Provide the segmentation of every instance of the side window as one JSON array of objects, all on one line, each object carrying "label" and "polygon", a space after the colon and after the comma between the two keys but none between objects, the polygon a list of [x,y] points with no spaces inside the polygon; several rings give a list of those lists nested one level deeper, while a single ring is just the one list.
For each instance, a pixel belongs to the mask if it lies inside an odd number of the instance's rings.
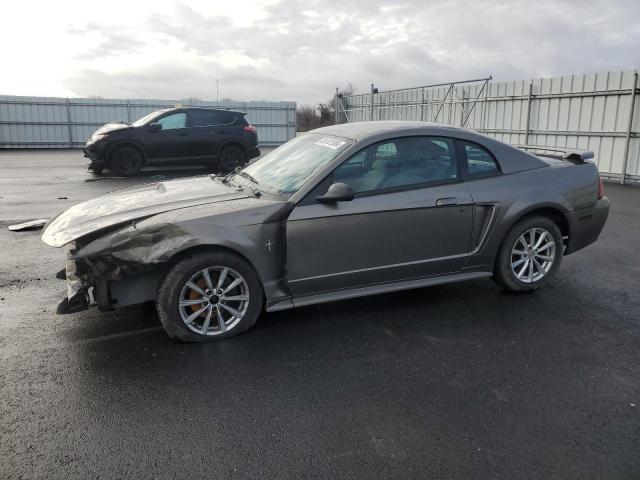
[{"label": "side window", "polygon": [[467,176],[470,179],[482,178],[496,175],[500,172],[493,156],[483,147],[477,144],[461,141],[460,143],[465,156]]},{"label": "side window", "polygon": [[389,189],[417,186],[454,181],[458,178],[458,172],[453,151],[453,144],[450,139],[435,137],[404,137],[372,145],[362,150],[346,161],[335,170],[333,176],[333,181],[347,183],[357,193],[363,193]]},{"label": "side window", "polygon": [[156,122],[163,125],[163,130],[178,129],[186,127],[186,113],[182,112],[173,114],[163,117]]},{"label": "side window", "polygon": [[219,123],[226,124],[231,124],[235,121],[236,117],[237,114],[236,114],[232,112],[220,112],[221,116],[221,122]]},{"label": "side window", "polygon": [[212,126],[216,125],[229,124],[234,122],[236,115],[236,113],[213,110],[195,109],[190,111],[190,126],[193,127]]}]

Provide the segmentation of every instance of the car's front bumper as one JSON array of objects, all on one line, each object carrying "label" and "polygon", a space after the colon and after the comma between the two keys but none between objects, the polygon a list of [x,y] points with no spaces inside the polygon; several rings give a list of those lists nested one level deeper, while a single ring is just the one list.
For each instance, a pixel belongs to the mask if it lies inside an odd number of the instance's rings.
[{"label": "car's front bumper", "polygon": [[84,146],[83,151],[84,157],[88,158],[92,164],[100,164],[102,165],[106,163],[106,147],[103,142],[99,141],[94,142],[90,141]]}]

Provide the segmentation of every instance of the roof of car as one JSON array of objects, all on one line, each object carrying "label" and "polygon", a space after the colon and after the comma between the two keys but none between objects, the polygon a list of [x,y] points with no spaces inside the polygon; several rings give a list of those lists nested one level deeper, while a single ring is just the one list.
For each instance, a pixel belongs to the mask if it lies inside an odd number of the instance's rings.
[{"label": "roof of car", "polygon": [[414,121],[368,121],[362,122],[348,123],[324,127],[314,130],[313,133],[325,134],[338,136],[355,140],[361,139],[375,134],[379,134],[385,132],[391,132],[399,130],[415,129],[436,130],[445,130],[451,132],[455,131],[459,132],[468,130],[437,123]]},{"label": "roof of car", "polygon": [[394,136],[415,135],[420,135],[450,137],[456,138],[477,143],[486,148],[498,159],[503,173],[509,173],[537,168],[548,165],[537,157],[515,147],[472,130],[454,126],[428,122],[410,121],[369,121],[341,124],[321,128],[308,132],[340,137],[350,139],[356,142],[365,141],[376,141],[385,140]]},{"label": "roof of car", "polygon": [[245,112],[227,109],[221,108],[202,107],[196,106],[185,106],[181,107],[177,107],[166,109],[167,110],[199,110],[216,111],[220,111],[239,114],[241,115],[245,115],[246,113]]}]

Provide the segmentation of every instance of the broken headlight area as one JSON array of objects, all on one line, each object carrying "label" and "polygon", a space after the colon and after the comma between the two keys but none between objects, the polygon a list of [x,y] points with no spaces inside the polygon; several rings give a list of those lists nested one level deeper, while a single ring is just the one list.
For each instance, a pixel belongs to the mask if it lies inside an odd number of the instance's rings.
[{"label": "broken headlight area", "polygon": [[[198,244],[184,229],[172,224],[149,225],[138,229],[135,224],[112,232],[82,245],[80,240],[73,244],[68,252],[64,276],[67,286],[67,297],[58,305],[57,314],[73,313],[87,309],[92,304],[96,303],[102,309],[110,309],[116,300],[111,298],[110,287],[114,284],[129,278],[142,275],[158,269],[159,265],[169,260],[174,252]],[[127,294],[129,302],[135,302],[135,291]],[[148,300],[148,292],[144,292],[139,301]],[[63,277],[59,271],[58,278]]]}]

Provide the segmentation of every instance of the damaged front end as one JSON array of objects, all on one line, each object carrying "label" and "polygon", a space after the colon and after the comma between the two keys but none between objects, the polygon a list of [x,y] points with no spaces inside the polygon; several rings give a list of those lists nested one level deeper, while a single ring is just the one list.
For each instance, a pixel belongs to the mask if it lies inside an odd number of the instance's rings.
[{"label": "damaged front end", "polygon": [[66,280],[66,289],[67,295],[59,304],[55,313],[62,314],[66,314],[73,313],[85,310],[89,307],[90,301],[90,294],[89,287],[83,278],[78,274],[77,263],[73,256],[74,252],[74,244],[67,253],[65,268],[56,274],[56,278]]},{"label": "damaged front end", "polygon": [[179,226],[172,224],[153,224],[141,229],[134,224],[95,239],[83,238],[71,243],[67,255],[65,270],[58,272],[57,277],[66,280],[67,297],[58,305],[57,314],[67,314],[82,311],[94,304],[101,310],[109,310],[113,308],[142,303],[154,299],[164,270],[161,265],[169,260],[174,252],[197,245],[197,241]]}]

